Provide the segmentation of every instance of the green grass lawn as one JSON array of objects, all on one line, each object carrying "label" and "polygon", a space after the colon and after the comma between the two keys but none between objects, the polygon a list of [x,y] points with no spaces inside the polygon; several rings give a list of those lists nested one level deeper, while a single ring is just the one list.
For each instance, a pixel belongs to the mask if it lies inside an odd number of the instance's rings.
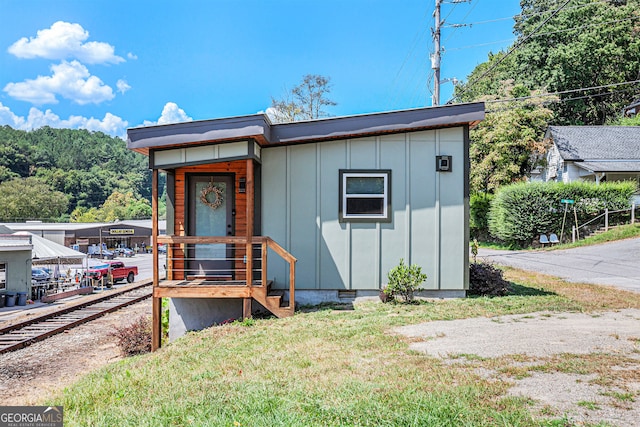
[{"label": "green grass lawn", "polygon": [[454,426],[567,426],[562,417],[534,418],[525,398],[506,397],[507,383],[483,378],[467,365],[450,364],[408,349],[409,339],[391,333],[392,327],[428,321],[544,311],[590,311],[633,307],[640,308],[640,295],[591,285],[571,284],[556,279],[507,269],[505,277],[514,283],[515,293],[508,297],[441,300],[413,305],[398,305],[369,302],[348,306],[326,306],[301,311],[291,318],[258,320],[215,327],[192,333],[152,354],[134,357],[113,364],[83,378],[46,404],[64,405],[66,426]]}]

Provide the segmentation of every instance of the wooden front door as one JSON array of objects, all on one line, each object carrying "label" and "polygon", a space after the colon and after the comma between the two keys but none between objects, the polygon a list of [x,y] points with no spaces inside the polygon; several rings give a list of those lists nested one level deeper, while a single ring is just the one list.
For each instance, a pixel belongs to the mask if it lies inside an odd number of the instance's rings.
[{"label": "wooden front door", "polygon": [[[188,236],[234,236],[234,223],[233,219],[234,205],[234,179],[233,175],[211,174],[193,174],[188,176],[188,210],[189,214],[188,229]],[[188,250],[188,275],[192,276],[222,279],[234,279],[233,245],[227,244],[197,244]]]}]

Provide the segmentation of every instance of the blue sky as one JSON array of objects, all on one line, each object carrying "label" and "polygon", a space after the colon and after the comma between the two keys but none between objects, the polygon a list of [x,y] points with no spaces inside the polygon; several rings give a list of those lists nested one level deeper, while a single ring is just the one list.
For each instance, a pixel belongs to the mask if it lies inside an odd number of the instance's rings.
[{"label": "blue sky", "polygon": [[[307,74],[330,76],[332,85],[331,99],[338,103],[328,113],[338,116],[420,107],[432,105],[426,82],[430,73],[431,32],[435,0],[188,0],[177,1],[111,0],[0,0],[0,124],[26,129],[48,126],[98,130],[125,138],[126,127],[253,114],[268,109],[272,97],[280,98]],[[477,64],[486,60],[488,53],[507,48],[513,41],[513,16],[520,12],[519,0],[473,0],[468,3],[443,3],[442,18],[446,20],[442,33],[443,56],[441,78],[464,79]],[[453,88],[451,83],[442,84],[441,103],[448,101]],[[472,23],[470,27],[453,28],[451,24]]]}]

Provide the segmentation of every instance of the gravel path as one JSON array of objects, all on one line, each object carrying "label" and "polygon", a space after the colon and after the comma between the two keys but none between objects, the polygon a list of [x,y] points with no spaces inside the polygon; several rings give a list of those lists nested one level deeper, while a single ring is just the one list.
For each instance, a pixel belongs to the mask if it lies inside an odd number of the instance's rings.
[{"label": "gravel path", "polygon": [[130,324],[141,315],[151,316],[151,303],[149,299],[106,315],[91,322],[66,331],[22,349],[10,353],[0,354],[0,401],[4,406],[21,405],[36,405],[44,399],[50,398],[58,391],[76,381],[84,375],[121,358],[115,337],[109,335],[116,328]]}]

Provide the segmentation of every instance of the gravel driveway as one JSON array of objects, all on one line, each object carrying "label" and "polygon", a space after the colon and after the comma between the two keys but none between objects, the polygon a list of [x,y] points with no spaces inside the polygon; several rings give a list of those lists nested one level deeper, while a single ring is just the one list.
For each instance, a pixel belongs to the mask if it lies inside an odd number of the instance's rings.
[{"label": "gravel driveway", "polygon": [[[547,312],[445,321],[436,321],[396,328],[394,332],[410,337],[410,348],[452,364],[465,366],[481,377],[509,385],[507,395],[534,399],[529,404],[534,416],[549,418],[566,418],[570,426],[604,422],[611,426],[628,427],[640,425],[640,407],[637,403],[640,395],[640,309],[627,309],[616,312],[592,313],[555,313]],[[592,360],[599,367],[588,369],[582,366]]]},{"label": "gravel driveway", "polygon": [[[396,333],[409,337],[412,349],[452,364],[463,364],[484,378],[509,384],[508,394],[533,399],[532,412],[543,418],[564,417],[569,421],[566,425],[575,425],[604,423],[615,426],[640,426],[640,310],[629,309],[613,312],[589,313],[559,313],[545,312],[497,317],[428,322],[394,329]],[[551,275],[570,281],[614,286],[631,291],[640,292],[640,239],[636,238],[594,246],[552,251],[504,251],[480,249],[478,256],[488,262]],[[578,369],[544,368],[560,360],[569,366],[575,358],[582,358],[580,364],[595,360],[603,366],[582,372]]]},{"label": "gravel driveway", "polygon": [[561,250],[547,251],[543,250],[519,251],[494,250],[481,248],[477,256],[488,262],[551,275],[562,278],[568,281],[614,286],[631,291],[640,292],[640,237],[597,245]]}]

